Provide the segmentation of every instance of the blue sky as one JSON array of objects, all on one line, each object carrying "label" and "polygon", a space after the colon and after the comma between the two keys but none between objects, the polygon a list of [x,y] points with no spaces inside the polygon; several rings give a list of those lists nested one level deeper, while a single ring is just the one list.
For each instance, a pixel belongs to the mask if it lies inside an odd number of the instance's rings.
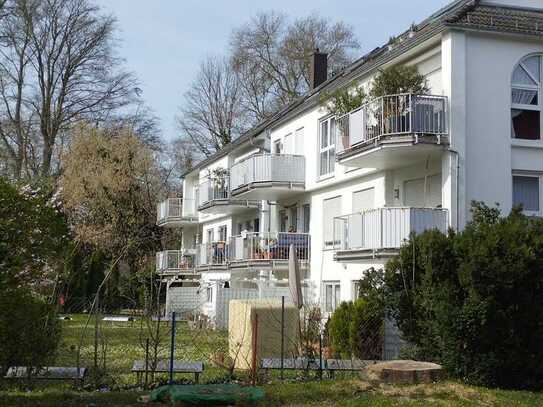
[{"label": "blue sky", "polygon": [[278,0],[271,1],[252,0],[231,0],[227,1],[201,0],[97,0],[102,9],[117,16],[120,31],[118,35],[121,42],[120,55],[126,59],[127,68],[136,73],[141,82],[146,102],[160,118],[164,137],[170,140],[177,135],[174,118],[182,101],[183,94],[196,74],[200,62],[206,55],[215,55],[228,52],[229,38],[232,29],[246,22],[260,11],[275,10],[283,12],[292,17],[305,16],[315,11],[333,21],[342,20],[352,26],[361,44],[360,55],[386,42],[390,36],[404,31],[413,22],[419,22],[451,0]]}]

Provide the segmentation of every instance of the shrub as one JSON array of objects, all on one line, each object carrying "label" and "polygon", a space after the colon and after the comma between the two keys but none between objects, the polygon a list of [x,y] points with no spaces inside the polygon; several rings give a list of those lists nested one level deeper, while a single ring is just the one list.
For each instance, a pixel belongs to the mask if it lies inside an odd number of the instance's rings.
[{"label": "shrub", "polygon": [[0,364],[4,369],[10,366],[43,366],[53,361],[60,339],[60,326],[58,318],[52,307],[44,301],[30,294],[26,290],[20,289],[3,290],[0,296]]},{"label": "shrub", "polygon": [[350,344],[353,356],[360,359],[371,360],[379,360],[382,356],[384,332],[384,318],[383,309],[376,304],[366,299],[360,298],[353,303],[353,311],[350,326]]},{"label": "shrub", "polygon": [[354,306],[352,302],[343,302],[334,312],[331,317],[328,324],[328,331],[330,339],[330,343],[334,353],[343,358],[350,358],[352,351],[350,334],[351,336],[351,324]]},{"label": "shrub", "polygon": [[500,211],[475,202],[473,208],[473,219],[462,232],[443,235],[435,230],[413,237],[400,251],[399,256],[388,263],[386,277],[389,294],[388,299],[401,330],[408,341],[417,346],[419,352],[441,363],[451,374],[476,384],[513,388],[543,388],[543,354],[541,345],[543,305],[543,219],[525,217],[519,209],[515,209],[506,217],[500,217]]}]

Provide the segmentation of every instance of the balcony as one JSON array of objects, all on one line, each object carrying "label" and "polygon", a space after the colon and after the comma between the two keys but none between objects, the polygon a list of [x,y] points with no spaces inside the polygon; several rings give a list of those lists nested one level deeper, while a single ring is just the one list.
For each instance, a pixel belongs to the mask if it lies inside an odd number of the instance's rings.
[{"label": "balcony", "polygon": [[170,198],[157,205],[157,225],[168,227],[176,227],[181,226],[194,225],[198,223],[198,217],[196,211],[194,199]]},{"label": "balcony", "polygon": [[337,125],[337,152],[336,159],[340,164],[351,167],[385,169],[390,169],[413,164],[434,156],[438,157],[449,143],[447,127],[447,98],[440,96],[401,94],[378,98],[339,118]]},{"label": "balcony", "polygon": [[163,275],[196,275],[195,266],[195,257],[196,251],[193,249],[186,249],[184,250],[171,250],[159,252],[156,255],[156,273]]},{"label": "balcony", "polygon": [[310,235],[303,233],[263,232],[256,233],[247,233],[243,235],[231,237],[228,252],[230,264],[231,268],[251,266],[267,267],[276,266],[287,268],[290,250],[290,246],[294,245],[298,258],[302,265],[307,265],[310,259]]},{"label": "balcony", "polygon": [[260,154],[254,155],[240,162],[233,165],[230,172],[231,182],[231,190],[233,196],[259,200],[280,200],[305,191],[305,159],[303,156],[289,155]]},{"label": "balcony", "polygon": [[421,233],[427,230],[436,229],[445,233],[448,227],[448,213],[446,209],[430,208],[420,208],[405,207],[401,208],[380,208],[334,218],[334,245],[336,260],[341,261],[358,260],[389,256],[397,254],[401,246],[409,237],[411,233]]},{"label": "balcony", "polygon": [[219,271],[227,269],[228,261],[228,246],[226,241],[218,241],[216,242],[212,242],[199,244],[196,249],[196,266],[198,270],[212,270]]},{"label": "balcony", "polygon": [[198,191],[198,210],[207,214],[234,214],[242,212],[248,209],[257,209],[259,206],[259,202],[246,199],[233,198],[230,192],[228,176],[221,179],[209,179],[200,184]]}]

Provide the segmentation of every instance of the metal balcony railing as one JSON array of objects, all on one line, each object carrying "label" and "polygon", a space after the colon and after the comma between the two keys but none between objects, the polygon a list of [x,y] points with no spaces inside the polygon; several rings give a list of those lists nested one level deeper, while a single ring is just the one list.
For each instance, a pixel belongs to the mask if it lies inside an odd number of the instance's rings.
[{"label": "metal balcony railing", "polygon": [[265,260],[289,260],[290,245],[294,245],[299,260],[304,261],[309,260],[310,252],[310,235],[305,233],[267,232],[259,232],[255,233],[251,232],[243,235],[231,237],[230,242],[229,257],[230,261]]},{"label": "metal balcony railing", "polygon": [[400,94],[377,98],[345,115],[338,118],[337,129],[337,153],[339,154],[359,144],[374,140],[384,136],[415,134],[424,135],[447,135],[447,98],[443,96]]},{"label": "metal balcony railing", "polygon": [[278,183],[301,184],[305,183],[305,160],[304,156],[280,154],[258,154],[250,157],[240,162],[233,165],[230,171],[231,190],[233,191],[245,185],[264,183]]},{"label": "metal balcony railing", "polygon": [[227,242],[223,241],[216,241],[218,242],[203,243],[199,244],[196,249],[196,266],[226,265],[228,258],[228,250],[229,250]]},{"label": "metal balcony railing", "polygon": [[200,207],[205,204],[214,200],[222,200],[230,198],[229,183],[229,179],[226,175],[225,177],[218,179],[210,179],[203,182],[199,185],[198,190],[198,206]]},{"label": "metal balcony railing", "polygon": [[448,213],[446,209],[434,208],[392,207],[390,208],[379,208],[334,218],[333,232],[334,236],[334,248],[339,251],[350,250],[364,250],[399,249],[404,241],[408,239],[411,233],[421,233],[427,230],[436,229],[444,233],[448,230]]},{"label": "metal balcony railing", "polygon": [[195,200],[187,198],[169,198],[164,201],[159,203],[157,206],[157,222],[160,224],[171,220],[172,221],[186,219],[196,218],[197,216],[195,204]]},{"label": "metal balcony railing", "polygon": [[158,273],[175,272],[194,272],[195,262],[195,250],[169,250],[156,253],[156,270]]}]

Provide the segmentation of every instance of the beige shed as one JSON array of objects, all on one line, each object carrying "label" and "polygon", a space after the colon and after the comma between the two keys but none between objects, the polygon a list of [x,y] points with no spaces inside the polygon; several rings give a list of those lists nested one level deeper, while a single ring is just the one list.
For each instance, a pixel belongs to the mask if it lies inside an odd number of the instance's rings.
[{"label": "beige shed", "polygon": [[[230,356],[235,362],[235,369],[250,370],[254,361],[259,364],[261,358],[279,358],[281,354],[281,300],[257,299],[253,300],[231,300],[229,304],[229,350]],[[284,358],[290,358],[297,356],[299,341],[299,310],[291,303],[285,303],[284,330]]]}]

